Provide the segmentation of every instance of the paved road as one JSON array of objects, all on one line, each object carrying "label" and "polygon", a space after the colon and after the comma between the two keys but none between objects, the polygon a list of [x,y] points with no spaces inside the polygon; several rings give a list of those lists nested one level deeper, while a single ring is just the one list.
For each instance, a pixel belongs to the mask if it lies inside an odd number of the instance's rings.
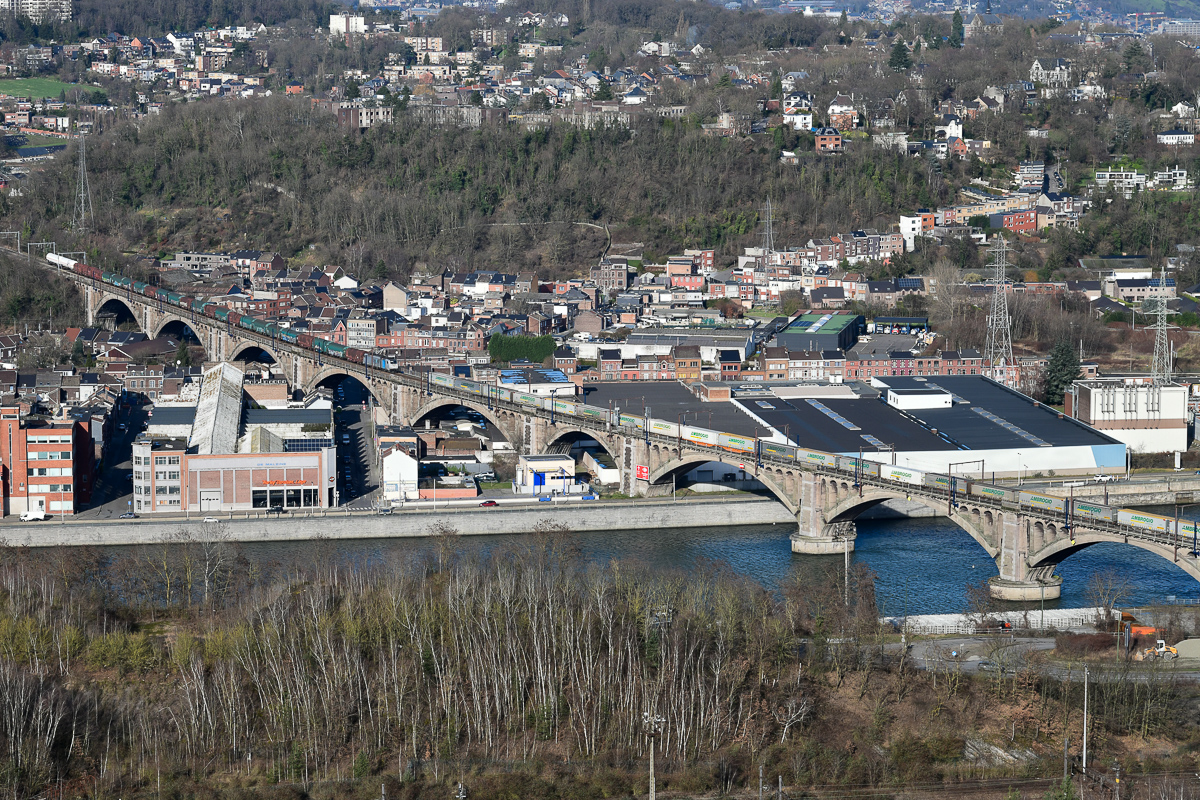
[{"label": "paved road", "polygon": [[76,519],[112,519],[129,510],[132,497],[132,483],[129,477],[132,471],[131,456],[132,443],[148,419],[148,408],[136,405],[129,413],[118,417],[118,425],[106,449],[104,461],[87,509],[75,515]]},{"label": "paved road", "polygon": [[364,405],[357,404],[345,407],[335,413],[335,427],[338,470],[339,504],[355,508],[369,508],[376,504],[380,493],[375,446],[370,437],[371,430],[368,418],[370,413]]},{"label": "paved road", "polygon": [[[996,636],[968,636],[918,640],[910,645],[909,655],[918,669],[959,670],[966,673],[1012,674],[1025,667],[1034,653],[1054,651],[1055,639],[1047,637],[1024,637]],[[1188,660],[1176,660],[1167,662],[1117,663],[1090,667],[1090,680],[1104,682],[1128,679],[1143,681],[1169,674],[1181,680],[1200,682],[1200,665]],[[1038,668],[1040,673],[1060,679],[1083,681],[1083,664],[1047,663]],[[890,652],[899,652],[899,644],[887,647]]]}]

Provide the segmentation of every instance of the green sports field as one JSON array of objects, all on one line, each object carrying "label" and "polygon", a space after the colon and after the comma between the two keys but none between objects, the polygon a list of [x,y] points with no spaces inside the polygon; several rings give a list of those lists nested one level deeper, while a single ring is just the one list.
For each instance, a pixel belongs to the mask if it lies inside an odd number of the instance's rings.
[{"label": "green sports field", "polygon": [[[12,79],[0,80],[0,94],[38,99],[43,98],[57,98],[62,92],[82,87],[46,78],[29,78],[25,79]],[[90,92],[92,87],[87,87]]]}]

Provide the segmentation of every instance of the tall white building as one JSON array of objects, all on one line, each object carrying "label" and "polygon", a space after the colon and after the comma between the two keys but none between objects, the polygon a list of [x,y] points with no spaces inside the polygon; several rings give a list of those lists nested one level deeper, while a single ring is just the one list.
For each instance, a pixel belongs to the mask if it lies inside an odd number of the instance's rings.
[{"label": "tall white building", "polygon": [[332,14],[329,19],[330,35],[361,34],[365,33],[365,19],[362,15],[340,14]]},{"label": "tall white building", "polygon": [[69,21],[72,17],[72,5],[71,0],[0,0],[0,14],[7,14],[26,17],[40,24],[56,20],[61,21]]}]

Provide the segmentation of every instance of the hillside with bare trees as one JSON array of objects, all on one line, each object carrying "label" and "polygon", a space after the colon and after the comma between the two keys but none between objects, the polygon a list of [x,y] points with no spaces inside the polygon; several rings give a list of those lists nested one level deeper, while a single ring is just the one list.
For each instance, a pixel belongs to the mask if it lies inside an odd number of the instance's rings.
[{"label": "hillside with bare trees", "polygon": [[[1060,768],[1063,735],[1079,740],[1079,686],[1032,670],[973,679],[951,667],[922,671],[894,647],[885,653],[869,572],[851,571],[847,603],[840,569],[798,576],[776,594],[711,564],[687,574],[667,574],[633,563],[589,564],[574,554],[569,534],[547,527],[530,542],[489,552],[463,544],[448,527],[437,530],[426,550],[409,560],[368,565],[339,563],[331,544],[316,542],[308,564],[255,563],[219,532],[115,553],[75,549],[32,551],[6,547],[0,555],[0,785],[4,797],[377,797],[381,781],[390,797],[446,797],[459,780],[471,786],[471,797],[625,797],[644,792],[648,742],[643,720],[646,713],[664,718],[657,744],[659,788],[677,797],[721,796],[754,787],[760,766],[796,796],[807,787],[884,787],[908,784],[958,787],[959,796],[985,796],[1006,782],[1040,794]],[[1166,743],[1192,734],[1182,711],[1189,692],[1167,678],[1106,683],[1093,697],[1093,747],[1121,753],[1128,738]],[[1189,757],[1164,755],[1160,766],[1183,768]]]}]

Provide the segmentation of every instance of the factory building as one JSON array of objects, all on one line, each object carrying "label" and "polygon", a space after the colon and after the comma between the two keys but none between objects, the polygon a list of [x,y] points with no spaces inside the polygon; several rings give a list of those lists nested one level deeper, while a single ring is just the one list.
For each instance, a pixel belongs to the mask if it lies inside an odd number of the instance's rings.
[{"label": "factory building", "polygon": [[931,471],[990,477],[1017,477],[1023,475],[1075,475],[1126,470],[1126,444],[1108,433],[1094,428],[984,376],[887,376],[837,387],[813,384],[772,387],[769,396],[733,400],[761,425],[769,428],[771,439],[827,452],[851,455],[861,453],[866,459]]},{"label": "factory building", "polygon": [[1188,388],[1177,384],[1157,385],[1139,378],[1076,380],[1065,396],[1065,410],[1068,415],[1127,445],[1132,452],[1144,453],[1180,452],[1188,449]]},{"label": "factory building", "polygon": [[204,371],[197,406],[156,407],[147,429],[133,445],[133,512],[140,514],[171,512],[204,513],[270,511],[298,511],[334,507],[337,503],[335,450],[332,438],[333,420],[330,409],[244,409],[243,374],[230,364],[218,364]]}]

